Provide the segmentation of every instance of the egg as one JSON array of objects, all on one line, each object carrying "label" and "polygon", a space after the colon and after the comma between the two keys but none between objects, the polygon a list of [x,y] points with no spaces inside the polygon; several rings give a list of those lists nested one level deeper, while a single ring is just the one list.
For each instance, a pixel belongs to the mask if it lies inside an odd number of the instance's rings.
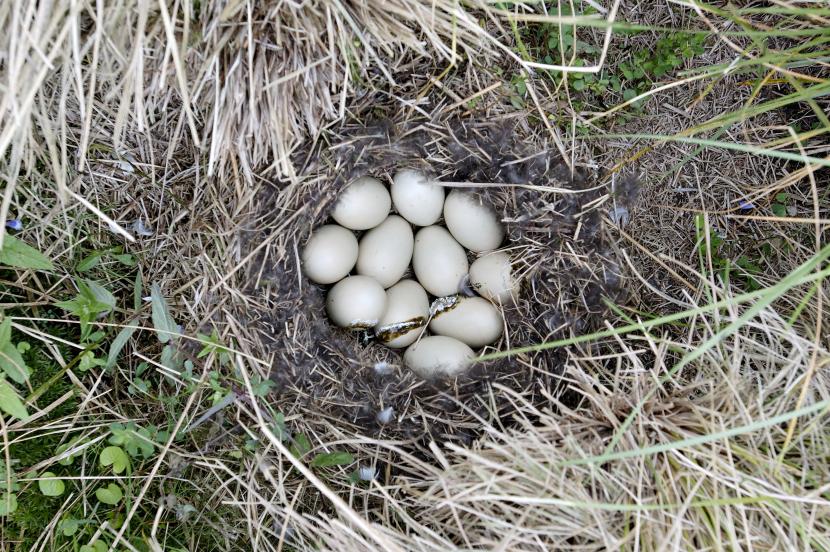
[{"label": "egg", "polygon": [[387,298],[385,290],[377,281],[367,276],[356,275],[345,278],[332,287],[327,296],[326,306],[329,317],[338,327],[361,329],[374,327],[385,311]]},{"label": "egg", "polygon": [[498,304],[505,304],[514,303],[518,298],[520,283],[513,275],[510,257],[506,252],[497,251],[486,253],[472,263],[470,267],[469,276],[470,286],[482,296]]},{"label": "egg", "polygon": [[375,328],[375,332],[379,340],[392,348],[401,348],[409,346],[419,337],[429,316],[429,301],[426,293],[422,286],[415,281],[406,279],[399,282],[386,291],[386,309]]},{"label": "egg", "polygon": [[468,270],[468,263],[466,253],[462,247],[453,238],[447,230],[438,226],[430,226],[420,229],[415,237],[413,259],[413,269],[420,284],[430,293],[436,296],[445,296],[455,294]]},{"label": "egg", "polygon": [[503,333],[503,324],[500,312],[493,304],[480,297],[459,297],[455,304],[436,313],[430,323],[429,328],[433,333],[454,338],[473,348],[478,348],[495,342]]},{"label": "egg", "polygon": [[441,215],[444,203],[444,188],[434,183],[431,179],[421,172],[413,170],[403,170],[395,174],[391,188],[392,201],[397,212],[411,223],[417,226],[428,226],[437,222]]},{"label": "egg", "polygon": [[386,187],[378,179],[368,176],[362,176],[345,187],[335,205],[331,215],[334,220],[344,227],[354,230],[367,230],[375,227],[384,221],[390,212],[391,208],[391,197]]},{"label": "egg", "polygon": [[409,347],[404,354],[404,364],[418,375],[426,379],[433,379],[445,377],[453,377],[461,374],[468,369],[475,354],[469,346],[454,338],[443,336],[429,336],[421,339]]},{"label": "egg", "polygon": [[454,190],[447,196],[443,210],[445,223],[452,235],[461,245],[474,252],[481,252],[488,251],[498,248],[504,238],[505,232],[494,210],[490,207],[481,203],[475,195],[459,190]]},{"label": "egg", "polygon": [[312,233],[304,249],[301,257],[304,271],[307,277],[314,282],[321,284],[330,284],[336,282],[346,276],[352,269],[357,261],[359,249],[357,240],[352,232],[338,225],[324,225]]},{"label": "egg", "polygon": [[360,241],[357,263],[357,272],[362,275],[371,276],[385,288],[389,287],[398,282],[406,271],[412,259],[414,243],[413,233],[410,224],[399,216],[391,215],[379,225],[365,234]]}]

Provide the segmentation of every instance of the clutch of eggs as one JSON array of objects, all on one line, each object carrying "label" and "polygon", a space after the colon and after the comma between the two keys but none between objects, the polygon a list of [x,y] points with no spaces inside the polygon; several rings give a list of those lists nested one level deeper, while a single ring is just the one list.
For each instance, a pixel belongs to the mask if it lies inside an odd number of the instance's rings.
[{"label": "clutch of eggs", "polygon": [[[471,193],[455,189],[446,194],[442,186],[420,171],[406,169],[394,174],[390,189],[374,177],[364,176],[352,181],[340,194],[330,215],[334,223],[324,225],[313,231],[302,252],[301,259],[305,275],[316,284],[332,285],[327,294],[326,312],[336,326],[348,329],[371,330],[378,341],[393,349],[405,349],[403,363],[416,374],[427,379],[458,376],[467,370],[477,355],[473,350],[496,343],[504,333],[504,321],[500,306],[517,302],[520,284],[512,269],[510,256],[499,248],[504,240],[505,231],[494,210]],[[459,294],[465,280],[478,297]],[[469,252],[475,253],[471,264]]]}]

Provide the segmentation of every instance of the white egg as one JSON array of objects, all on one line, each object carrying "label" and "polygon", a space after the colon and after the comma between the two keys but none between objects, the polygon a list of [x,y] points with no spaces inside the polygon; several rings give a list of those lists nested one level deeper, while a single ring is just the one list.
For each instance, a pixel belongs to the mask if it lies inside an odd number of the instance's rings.
[{"label": "white egg", "polygon": [[399,281],[407,269],[412,259],[414,243],[413,233],[410,224],[400,216],[392,215],[378,226],[365,234],[360,241],[357,263],[357,272],[362,275],[371,276],[381,284],[384,288],[388,288]]},{"label": "white egg", "polygon": [[478,348],[495,342],[503,333],[503,322],[499,310],[491,303],[480,297],[460,297],[454,305],[435,314],[428,328],[434,333],[441,335],[455,338],[473,348]]},{"label": "white egg", "polygon": [[488,251],[498,248],[504,238],[504,229],[495,212],[490,206],[485,205],[473,194],[454,189],[446,198],[443,212],[446,225],[455,239],[462,245],[472,251],[479,252]]},{"label": "white egg", "polygon": [[364,230],[373,228],[385,220],[391,209],[391,197],[386,187],[378,180],[368,175],[357,179],[345,187],[337,201],[332,212],[332,218],[341,225],[354,230]]},{"label": "white egg", "polygon": [[336,282],[344,277],[352,270],[358,257],[358,241],[352,232],[338,225],[324,225],[313,232],[304,249],[302,255],[303,268],[307,277],[318,284],[328,284]]},{"label": "white egg", "polygon": [[358,275],[346,277],[335,285],[328,293],[326,305],[328,315],[336,326],[348,328],[370,328],[375,326],[385,310],[386,304],[386,293],[382,286],[372,278]]},{"label": "white egg", "polygon": [[410,345],[418,338],[429,316],[429,301],[426,293],[420,284],[412,280],[402,280],[387,290],[387,306],[375,329],[376,334],[381,341],[391,348],[402,348]]},{"label": "white egg", "polygon": [[458,376],[468,369],[475,354],[469,346],[454,338],[443,336],[429,336],[423,338],[408,348],[404,354],[404,364],[422,378],[429,379]]},{"label": "white egg", "polygon": [[421,172],[412,170],[403,170],[395,174],[391,188],[392,201],[398,213],[414,225],[419,226],[428,226],[437,222],[441,215],[444,203],[444,188],[434,183],[431,179]]},{"label": "white egg", "polygon": [[486,253],[472,263],[470,267],[469,276],[470,286],[482,296],[498,304],[507,304],[516,302],[519,293],[520,283],[513,275],[510,257],[507,253],[500,251]]},{"label": "white egg", "polygon": [[413,269],[420,284],[430,293],[436,296],[444,296],[456,294],[462,281],[468,270],[468,263],[466,253],[445,228],[437,226],[429,226],[419,230],[415,237],[413,260]]}]

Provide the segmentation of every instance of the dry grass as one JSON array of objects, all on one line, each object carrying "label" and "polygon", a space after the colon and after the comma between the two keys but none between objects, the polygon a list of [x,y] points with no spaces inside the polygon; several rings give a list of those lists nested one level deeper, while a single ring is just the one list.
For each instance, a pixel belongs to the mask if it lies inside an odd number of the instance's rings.
[{"label": "dry grass", "polygon": [[[801,89],[828,83],[826,58],[791,67],[785,57],[766,59],[761,76],[730,74],[704,79],[672,75],[636,117],[621,118],[581,101],[572,86],[521,58],[530,46],[522,30],[563,21],[541,5],[413,0],[284,2],[267,7],[239,2],[12,2],[0,7],[0,171],[5,183],[0,220],[23,219],[21,238],[45,252],[57,266],[55,273],[3,270],[1,303],[41,356],[49,380],[24,390],[33,419],[4,421],[5,473],[21,484],[19,511],[3,520],[3,547],[63,551],[98,538],[118,549],[542,550],[557,549],[830,549],[827,412],[826,283],[810,270],[787,276],[822,250],[828,214],[826,165],[788,162],[765,154],[781,151],[827,159],[827,138],[786,128],[795,120],[815,122],[826,131],[827,94],[752,116],[743,111]],[[321,292],[298,275],[296,252],[351,175],[370,170],[384,177],[400,165],[428,166],[445,181],[474,181],[505,216],[516,262],[527,281],[503,349],[559,339],[556,349],[532,351],[481,366],[474,377],[448,385],[425,384],[400,371],[394,354],[332,329],[321,314]],[[688,70],[764,55],[735,20],[702,4],[608,2],[593,23],[611,18],[646,25],[710,30],[706,53],[683,67]],[[99,346],[82,340],[74,319],[51,305],[73,294],[76,275],[96,278],[118,298],[118,309],[98,326],[110,332]],[[130,421],[167,430],[150,455],[116,478],[97,464],[112,423]],[[777,3],[786,13],[741,13],[743,28],[815,31],[829,22],[820,4]],[[602,25],[581,31],[609,69],[654,43],[659,33],[609,36]],[[772,251],[754,277],[765,290],[744,301],[745,280],[723,281],[718,256],[754,255],[762,242]],[[153,335],[152,305],[140,299],[159,283],[181,332],[171,361]],[[89,348],[105,354],[117,328],[140,325],[114,370],[78,370],[80,354]],[[751,144],[757,151],[737,152],[670,141],[655,145],[631,134],[684,134]],[[121,244],[140,261],[130,270],[107,257],[91,272],[79,274],[78,263],[92,252]],[[749,200],[760,217],[782,189],[788,191],[792,218],[749,219],[738,203]],[[47,467],[65,478],[69,490],[59,499],[42,500],[34,482]],[[689,309],[688,317],[576,342],[578,336]],[[350,466],[311,469],[307,458],[333,450],[354,454]],[[112,509],[95,500],[95,489],[114,479],[130,498]],[[67,453],[35,451],[37,443],[72,444],[80,458],[69,468],[55,463]],[[63,537],[60,522],[70,517],[90,520],[76,537]],[[212,331],[234,354],[199,354]],[[615,207],[627,207],[632,221],[618,229],[606,215]],[[772,39],[773,55],[795,47],[799,36]],[[301,461],[291,454],[302,434],[312,448]],[[718,234],[728,241],[729,252],[705,247]],[[393,423],[379,423],[377,414],[392,406]],[[263,379],[276,384],[268,394],[258,391]],[[696,233],[694,215],[704,213],[702,233]],[[377,372],[382,361],[395,368],[390,375]],[[374,477],[350,479],[361,468]],[[740,113],[726,125],[716,118]]]}]

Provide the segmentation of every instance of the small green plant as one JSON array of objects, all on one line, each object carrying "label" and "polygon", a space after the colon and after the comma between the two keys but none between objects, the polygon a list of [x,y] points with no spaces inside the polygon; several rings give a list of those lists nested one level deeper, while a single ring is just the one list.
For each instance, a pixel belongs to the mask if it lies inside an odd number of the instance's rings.
[{"label": "small green plant", "polygon": [[80,273],[89,271],[101,264],[101,262],[109,257],[122,264],[127,267],[133,267],[137,264],[134,255],[123,252],[123,246],[116,246],[108,248],[92,251],[75,265],[75,270]]},{"label": "small green plant", "polygon": [[789,194],[785,192],[779,192],[774,196],[774,201],[771,206],[771,210],[774,215],[778,217],[784,217],[788,216],[788,210],[787,206],[789,199]]},{"label": "small green plant", "polygon": [[[604,69],[598,73],[569,72],[567,78],[569,87],[585,97],[575,100],[575,108],[580,109],[584,101],[593,104],[602,104],[608,90],[612,90],[628,101],[651,88],[653,82],[681,67],[686,61],[704,53],[705,34],[678,32],[659,39],[653,48],[634,51],[629,61],[622,62],[615,70]],[[567,64],[577,67],[583,67],[591,60],[597,59],[601,51],[599,46],[576,37],[573,26],[565,25],[544,24],[532,29],[528,27],[524,34],[524,43],[532,45],[533,54],[548,64]],[[556,85],[561,82],[562,72],[548,70],[547,74]],[[562,15],[570,15],[570,9],[563,5]]]},{"label": "small green plant", "polygon": [[697,250],[702,269],[706,272],[707,258],[711,260],[712,268],[714,272],[719,274],[724,282],[728,283],[732,274],[735,273],[749,291],[753,291],[761,288],[761,284],[757,281],[756,276],[762,272],[761,267],[745,255],[740,255],[734,261],[729,257],[725,240],[710,225],[707,241],[705,220],[703,215],[696,215],[695,220],[695,225],[697,244]]},{"label": "small green plant", "polygon": [[81,339],[86,342],[91,336],[93,327],[91,323],[101,315],[109,313],[115,308],[116,302],[115,297],[103,286],[91,280],[81,279],[76,279],[77,294],[74,298],[56,303],[57,306],[77,316],[81,326]]},{"label": "small green plant", "polygon": [[61,496],[64,492],[65,486],[62,480],[58,478],[55,473],[47,471],[42,474],[38,486],[41,493],[46,496],[51,497]]},{"label": "small green plant", "polygon": [[17,492],[21,489],[15,474],[11,469],[3,460],[0,460],[0,517],[6,516],[15,512],[18,507]]},{"label": "small green plant", "polygon": [[653,80],[663,77],[681,66],[687,61],[704,52],[705,35],[686,33],[675,33],[659,39],[653,49],[643,49],[635,51],[631,60],[620,64],[619,69],[622,79],[619,75],[611,77],[609,81],[612,89],[622,93],[623,99],[627,101],[647,91],[652,85]]},{"label": "small green plant", "polygon": [[511,79],[511,88],[510,101],[513,106],[518,109],[523,109],[525,106],[525,102],[524,98],[527,93],[527,86],[524,75],[516,74]]},{"label": "small green plant", "polygon": [[27,417],[27,410],[16,390],[6,381],[7,377],[19,384],[25,384],[29,379],[31,372],[22,355],[31,347],[27,342],[12,343],[11,320],[7,317],[0,325],[0,409],[18,419],[23,419]]}]

